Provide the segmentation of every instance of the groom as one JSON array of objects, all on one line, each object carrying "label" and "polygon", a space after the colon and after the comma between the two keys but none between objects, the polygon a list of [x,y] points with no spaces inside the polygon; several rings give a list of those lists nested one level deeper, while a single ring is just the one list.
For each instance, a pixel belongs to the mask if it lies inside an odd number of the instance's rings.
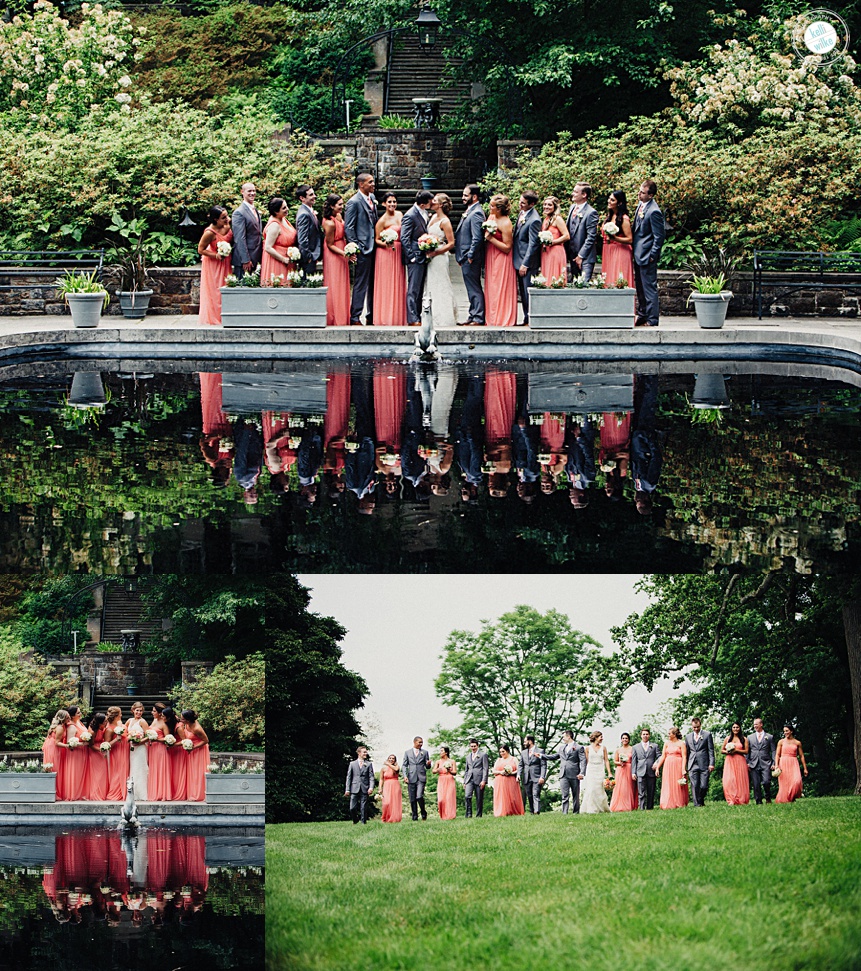
[{"label": "groom", "polygon": [[363,824],[367,823],[367,799],[373,795],[375,780],[373,764],[368,758],[368,751],[366,747],[360,745],[357,749],[357,759],[350,762],[346,778],[345,797],[350,797],[350,812],[353,823],[357,825],[360,817]]},{"label": "groom", "polygon": [[650,742],[650,733],[649,729],[642,729],[641,734],[641,742],[634,746],[631,763],[632,779],[637,785],[639,798],[639,810],[652,810],[654,806],[654,800],[656,784],[655,763],[660,755],[657,746]]},{"label": "groom", "polygon": [[485,322],[485,299],[481,284],[485,245],[482,225],[485,219],[485,213],[480,204],[480,190],[477,185],[471,184],[464,188],[462,196],[463,203],[466,208],[455,233],[455,258],[461,269],[469,300],[468,318],[465,324],[483,326]]},{"label": "groom", "polygon": [[579,814],[580,808],[580,783],[584,779],[587,765],[587,759],[585,748],[577,743],[574,739],[573,733],[567,729],[563,733],[563,741],[556,754],[546,756],[548,761],[560,761],[560,789],[562,797],[562,814],[568,814],[570,805],[572,814]]},{"label": "groom", "polygon": [[419,326],[421,319],[422,299],[427,268],[427,257],[418,247],[418,239],[427,232],[428,214],[434,194],[427,190],[421,190],[416,194],[415,203],[403,217],[401,228],[402,261],[407,268],[408,277],[406,298],[407,310],[407,322],[409,326]]},{"label": "groom", "polygon": [[524,802],[529,808],[532,814],[540,814],[540,791],[545,782],[547,774],[547,758],[535,745],[534,736],[528,735],[525,739],[525,745],[520,754],[518,770],[525,796]]},{"label": "groom", "polygon": [[374,291],[374,270],[377,211],[377,203],[374,194],[375,184],[373,176],[369,173],[360,173],[357,180],[358,190],[347,202],[344,215],[346,241],[358,244],[359,250],[355,266],[355,276],[350,311],[350,325],[358,325],[367,300],[366,324],[372,326]]},{"label": "groom", "polygon": [[704,806],[709,784],[709,774],[715,770],[715,758],[714,745],[711,733],[701,728],[701,721],[698,717],[694,717],[691,722],[692,730],[685,738],[688,755],[688,771],[695,806]]},{"label": "groom", "polygon": [[754,732],[747,736],[749,749],[747,756],[747,761],[750,779],[753,786],[754,796],[756,804],[761,805],[764,797],[767,804],[771,804],[771,792],[772,768],[775,764],[776,754],[776,748],[773,736],[764,731],[762,719],[757,717],[753,722]]},{"label": "groom", "polygon": [[427,774],[427,769],[431,767],[430,755],[423,747],[423,739],[415,736],[413,747],[405,752],[402,762],[403,775],[407,783],[412,819],[416,822],[420,809],[422,819],[427,820],[424,796]]},{"label": "groom", "polygon": [[657,279],[657,268],[666,234],[663,214],[654,199],[657,189],[656,182],[647,179],[641,184],[638,195],[639,203],[633,222],[633,256],[637,302],[635,326],[659,326],[659,305]]}]

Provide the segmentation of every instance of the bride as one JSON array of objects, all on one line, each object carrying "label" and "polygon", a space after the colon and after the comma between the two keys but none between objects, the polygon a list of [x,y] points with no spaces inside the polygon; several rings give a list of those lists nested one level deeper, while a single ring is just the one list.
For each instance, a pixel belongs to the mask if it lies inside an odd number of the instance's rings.
[{"label": "bride", "polygon": [[580,814],[593,814],[610,811],[606,793],[604,786],[605,778],[610,778],[610,768],[607,750],[603,745],[603,736],[601,732],[595,730],[590,737],[590,744],[587,750],[587,767],[582,789]]},{"label": "bride", "polygon": [[446,193],[440,193],[434,196],[431,207],[433,213],[428,224],[428,234],[437,236],[441,242],[437,249],[427,252],[428,262],[425,286],[425,295],[430,297],[434,328],[455,326],[457,318],[457,309],[450,277],[449,267],[450,259],[449,254],[455,247],[454,235],[449,215],[452,208],[452,201]]},{"label": "bride", "polygon": [[148,797],[148,760],[147,747],[146,743],[132,744],[131,739],[138,732],[144,735],[149,727],[143,715],[144,707],[140,701],[133,703],[132,710],[132,717],[126,722],[126,736],[129,740],[130,748],[130,775],[134,782],[134,793],[136,801],[146,801]]}]

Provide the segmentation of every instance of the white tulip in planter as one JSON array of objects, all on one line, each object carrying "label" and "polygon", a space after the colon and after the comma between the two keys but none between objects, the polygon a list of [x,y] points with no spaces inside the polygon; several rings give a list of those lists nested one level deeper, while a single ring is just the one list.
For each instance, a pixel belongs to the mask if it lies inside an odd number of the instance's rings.
[{"label": "white tulip in planter", "polygon": [[261,803],[265,802],[265,772],[263,773],[206,773],[206,802],[210,804],[228,804]]},{"label": "white tulip in planter", "polygon": [[326,298],[328,288],[295,287],[291,288],[243,287],[220,287],[222,302],[222,326],[230,327],[324,328],[326,324]]},{"label": "white tulip in planter", "polygon": [[722,291],[718,293],[702,293],[694,290],[690,295],[689,300],[694,303],[698,323],[701,328],[708,329],[721,329],[724,324],[728,309],[729,302],[734,294],[730,291]]},{"label": "white tulip in planter", "polygon": [[92,293],[81,292],[77,293],[67,293],[65,298],[69,305],[74,327],[79,328],[94,328],[98,326],[104,305],[106,293],[104,291]]},{"label": "white tulip in planter", "polygon": [[0,803],[20,803],[43,802],[47,803],[56,801],[56,772],[5,772],[0,774]]},{"label": "white tulip in planter", "polygon": [[584,328],[598,328],[631,329],[634,325],[634,301],[636,292],[634,288],[615,289],[571,288],[557,289],[529,288],[529,325],[531,329]]}]

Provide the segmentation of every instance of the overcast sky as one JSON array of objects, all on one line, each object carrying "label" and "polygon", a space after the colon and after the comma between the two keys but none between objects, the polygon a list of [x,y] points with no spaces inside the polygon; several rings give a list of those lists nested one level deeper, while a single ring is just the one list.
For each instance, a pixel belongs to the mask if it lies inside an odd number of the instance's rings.
[{"label": "overcast sky", "polygon": [[[441,668],[440,655],[450,632],[455,629],[479,631],[481,619],[494,620],[520,603],[545,611],[554,608],[568,615],[574,628],[590,635],[607,648],[612,647],[610,628],[623,622],[630,613],[644,609],[649,599],[633,590],[637,575],[493,575],[299,574],[299,580],[311,590],[311,611],[336,618],[349,632],[342,643],[344,664],[364,677],[371,691],[358,718],[363,724],[369,719],[379,725],[372,755],[381,762],[390,751],[401,755],[416,734],[427,739],[436,722],[453,729],[461,722],[460,713],[437,700],[433,683]],[[668,683],[661,684],[650,694],[641,687],[630,688],[623,701],[616,731],[609,731],[608,747],[615,746],[619,732],[633,728],[644,717],[653,715],[672,692]]]}]

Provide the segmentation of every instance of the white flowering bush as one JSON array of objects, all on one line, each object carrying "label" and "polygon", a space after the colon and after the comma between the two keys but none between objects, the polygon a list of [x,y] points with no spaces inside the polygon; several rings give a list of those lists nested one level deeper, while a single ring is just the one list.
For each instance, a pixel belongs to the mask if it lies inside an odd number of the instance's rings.
[{"label": "white flowering bush", "polygon": [[31,14],[19,14],[8,23],[0,22],[0,111],[9,113],[26,123],[69,126],[97,105],[110,105],[121,111],[130,111],[133,64],[142,57],[138,52],[143,29],[136,30],[127,16],[119,10],[106,10],[99,4],[82,3],[80,23],[73,27],[47,0],[37,0]]}]

